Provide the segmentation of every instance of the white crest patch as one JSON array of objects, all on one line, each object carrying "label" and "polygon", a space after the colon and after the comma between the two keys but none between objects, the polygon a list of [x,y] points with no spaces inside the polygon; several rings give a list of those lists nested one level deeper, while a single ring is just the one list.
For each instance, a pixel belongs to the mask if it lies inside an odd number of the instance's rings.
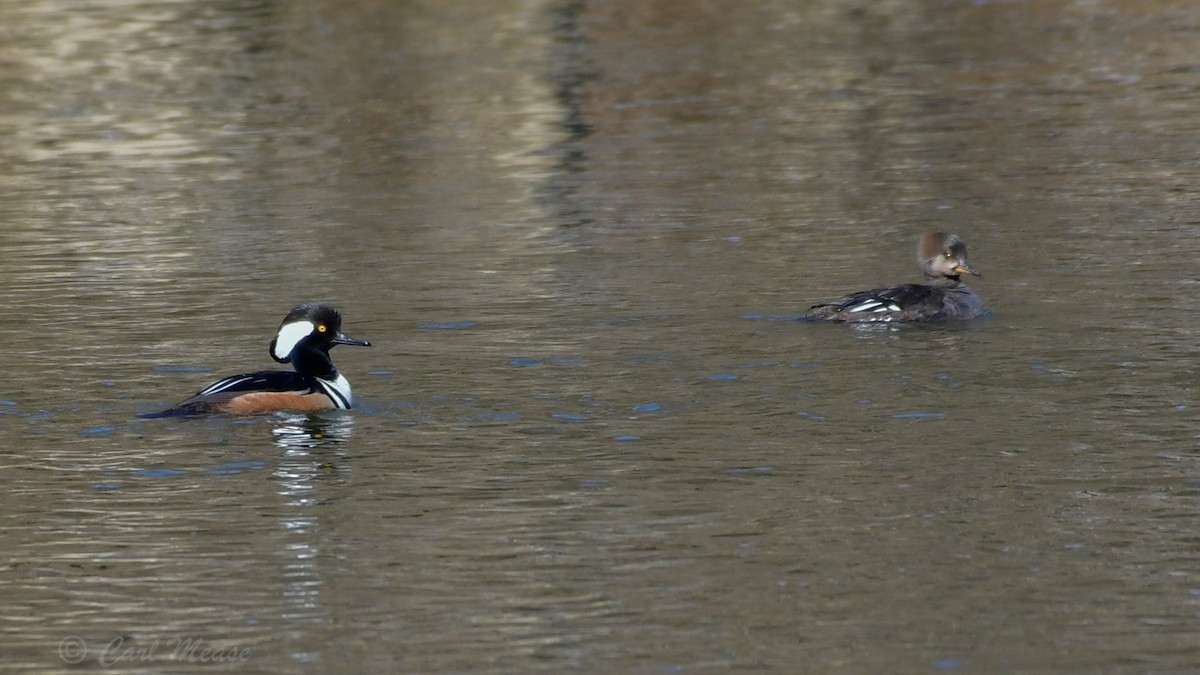
[{"label": "white crest patch", "polygon": [[299,341],[313,332],[315,325],[309,321],[297,321],[281,326],[276,336],[274,348],[274,356],[278,359],[283,360],[287,358]]}]

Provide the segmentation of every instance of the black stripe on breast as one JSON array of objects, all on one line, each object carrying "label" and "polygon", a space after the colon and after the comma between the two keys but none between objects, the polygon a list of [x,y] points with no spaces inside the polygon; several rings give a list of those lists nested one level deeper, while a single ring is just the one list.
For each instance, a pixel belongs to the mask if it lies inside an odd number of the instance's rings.
[{"label": "black stripe on breast", "polygon": [[319,378],[313,378],[320,389],[334,404],[339,409],[350,409],[351,405],[346,396],[332,383]]}]

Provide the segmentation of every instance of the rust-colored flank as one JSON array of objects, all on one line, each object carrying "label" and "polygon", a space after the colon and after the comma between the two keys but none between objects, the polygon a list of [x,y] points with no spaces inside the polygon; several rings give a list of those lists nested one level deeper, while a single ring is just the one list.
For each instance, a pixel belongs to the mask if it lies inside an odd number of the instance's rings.
[{"label": "rust-colored flank", "polygon": [[238,415],[261,413],[282,410],[291,410],[305,412],[313,412],[334,409],[335,405],[328,397],[321,393],[303,394],[292,392],[250,392],[236,397],[221,405],[220,410],[227,413]]}]

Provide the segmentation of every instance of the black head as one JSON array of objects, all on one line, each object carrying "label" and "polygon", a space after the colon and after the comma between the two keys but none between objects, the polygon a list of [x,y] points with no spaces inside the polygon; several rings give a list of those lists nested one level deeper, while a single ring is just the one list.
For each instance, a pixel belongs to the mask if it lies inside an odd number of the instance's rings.
[{"label": "black head", "polygon": [[304,303],[293,308],[284,319],[269,347],[272,358],[281,363],[292,363],[298,372],[309,372],[319,377],[326,377],[336,373],[329,358],[328,351],[337,344],[361,346],[370,346],[369,342],[348,337],[341,332],[341,315],[335,308],[325,303]]}]

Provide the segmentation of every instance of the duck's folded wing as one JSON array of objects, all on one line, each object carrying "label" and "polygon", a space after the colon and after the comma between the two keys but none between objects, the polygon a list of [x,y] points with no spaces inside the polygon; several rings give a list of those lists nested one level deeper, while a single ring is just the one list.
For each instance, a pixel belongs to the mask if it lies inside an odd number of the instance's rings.
[{"label": "duck's folded wing", "polygon": [[231,376],[215,382],[191,397],[164,411],[142,415],[142,417],[163,417],[205,414],[221,410],[229,403],[239,397],[257,393],[292,394],[302,396],[314,393],[316,385],[311,377],[292,371],[261,371]]},{"label": "duck's folded wing", "polygon": [[214,395],[222,393],[243,393],[253,391],[284,392],[292,392],[312,391],[312,378],[293,371],[261,371],[231,376],[215,382],[196,394],[193,398]]},{"label": "duck's folded wing", "polygon": [[842,312],[862,313],[902,312],[911,311],[929,305],[940,305],[939,290],[930,286],[915,284],[906,284],[854,293],[825,303],[814,305],[814,309],[820,307],[832,307]]}]

